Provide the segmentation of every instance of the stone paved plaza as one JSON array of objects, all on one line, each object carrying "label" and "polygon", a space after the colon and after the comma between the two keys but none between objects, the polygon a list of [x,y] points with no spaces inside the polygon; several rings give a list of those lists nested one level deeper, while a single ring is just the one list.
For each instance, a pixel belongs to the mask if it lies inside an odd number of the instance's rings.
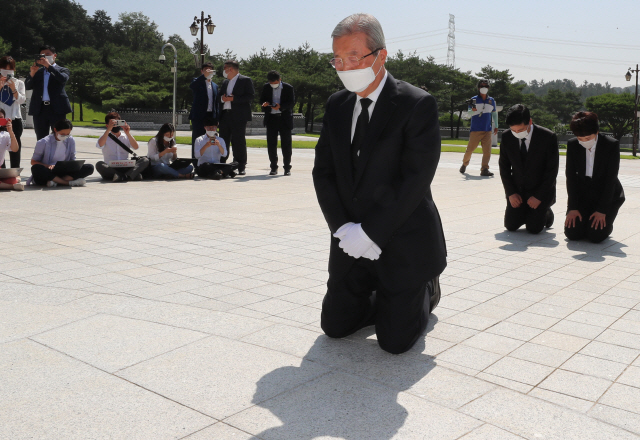
[{"label": "stone paved plaza", "polygon": [[[620,175],[627,195],[611,238],[600,244],[566,243],[562,230],[566,194],[563,170],[559,178],[555,227],[536,236],[505,232],[502,221],[505,199],[499,178],[479,178],[479,155],[474,155],[466,177],[458,172],[461,154],[443,153],[432,188],[446,231],[449,264],[441,278],[443,298],[431,318],[428,332],[410,352],[396,357],[379,350],[371,327],[345,340],[329,340],[318,327],[327,274],[329,232],[316,201],[311,178],[314,150],[294,150],[292,177],[269,177],[266,149],[250,149],[247,176],[225,181],[155,181],[102,184],[94,174],[85,188],[26,189],[23,193],[0,192],[5,247],[0,260],[0,439],[169,439],[360,440],[417,439],[510,440],[514,439],[640,440],[640,161],[622,160]],[[94,162],[101,157],[92,140],[77,138],[79,157]],[[26,130],[23,162],[26,167],[34,142],[32,131]],[[493,170],[497,173],[497,156],[492,157]]]}]

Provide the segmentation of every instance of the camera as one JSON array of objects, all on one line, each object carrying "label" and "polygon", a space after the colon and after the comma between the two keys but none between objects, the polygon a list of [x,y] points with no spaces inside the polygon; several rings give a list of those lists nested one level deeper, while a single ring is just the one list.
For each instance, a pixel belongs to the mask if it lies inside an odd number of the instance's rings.
[{"label": "camera", "polygon": [[38,54],[34,56],[34,61],[36,62],[40,60],[45,58],[45,55],[43,54]]},{"label": "camera", "polygon": [[117,127],[124,127],[126,125],[126,121],[124,120],[115,120],[115,122],[114,126]]},{"label": "camera", "polygon": [[0,118],[0,127],[5,127],[7,124],[8,120],[5,118]]},{"label": "camera", "polygon": [[14,74],[7,74],[6,79],[7,82],[11,81],[14,77]]},{"label": "camera", "polygon": [[164,64],[166,60],[166,58],[164,54],[161,54],[158,59],[158,61],[162,64]]}]

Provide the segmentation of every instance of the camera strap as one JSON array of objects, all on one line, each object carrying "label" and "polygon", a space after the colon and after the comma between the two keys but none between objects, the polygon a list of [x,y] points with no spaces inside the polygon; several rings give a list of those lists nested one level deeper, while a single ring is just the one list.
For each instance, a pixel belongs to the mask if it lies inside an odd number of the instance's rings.
[{"label": "camera strap", "polygon": [[132,159],[136,159],[136,153],[132,150],[115,136],[113,133],[109,133],[109,138],[111,139],[127,152],[132,155]]}]

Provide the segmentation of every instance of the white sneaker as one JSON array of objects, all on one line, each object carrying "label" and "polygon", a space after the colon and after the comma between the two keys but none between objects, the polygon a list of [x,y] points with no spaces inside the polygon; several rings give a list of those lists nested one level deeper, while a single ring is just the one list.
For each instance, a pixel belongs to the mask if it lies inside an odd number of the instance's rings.
[{"label": "white sneaker", "polygon": [[84,178],[80,178],[70,181],[69,182],[69,186],[73,187],[80,186],[85,186],[86,182]]},{"label": "white sneaker", "polygon": [[21,183],[17,183],[13,184],[13,190],[18,191],[23,191],[24,189],[24,185]]},{"label": "white sneaker", "polygon": [[57,186],[57,183],[53,181],[49,181],[46,186],[52,188]]}]

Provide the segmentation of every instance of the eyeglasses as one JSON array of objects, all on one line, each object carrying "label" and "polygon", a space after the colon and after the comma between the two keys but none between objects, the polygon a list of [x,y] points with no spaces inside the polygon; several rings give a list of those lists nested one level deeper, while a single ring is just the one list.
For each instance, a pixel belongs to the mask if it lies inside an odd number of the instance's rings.
[{"label": "eyeglasses", "polygon": [[353,69],[358,67],[363,59],[371,55],[375,54],[379,51],[385,48],[382,47],[374,50],[368,54],[361,57],[351,56],[346,58],[346,62],[341,58],[334,58],[330,60],[330,64],[336,69],[342,70],[345,66]]}]

